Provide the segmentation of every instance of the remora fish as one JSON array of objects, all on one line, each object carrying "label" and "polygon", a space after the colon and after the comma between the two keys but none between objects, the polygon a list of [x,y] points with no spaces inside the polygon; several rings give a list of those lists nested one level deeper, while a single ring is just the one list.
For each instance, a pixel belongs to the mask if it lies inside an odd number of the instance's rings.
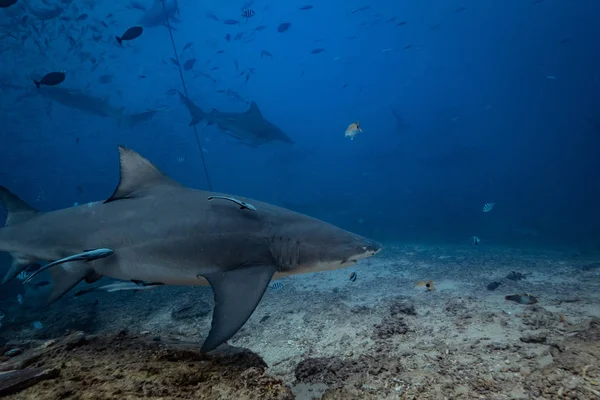
[{"label": "remora fish", "polygon": [[103,117],[111,117],[115,118],[122,124],[126,126],[132,126],[138,123],[149,120],[159,111],[157,110],[151,110],[140,113],[125,115],[123,108],[117,108],[109,104],[106,100],[92,96],[81,91],[59,87],[46,87],[42,86],[36,92],[47,98],[51,99],[65,106],[97,115]]},{"label": "remora fish", "polygon": [[264,118],[256,103],[252,102],[248,110],[244,112],[222,112],[216,109],[209,112],[204,111],[179,91],[180,99],[186,106],[190,112],[192,119],[189,125],[195,125],[202,121],[206,121],[207,125],[211,125],[216,124],[221,131],[231,136],[245,144],[253,146],[259,146],[274,141],[280,141],[285,143],[294,144],[294,142],[289,136],[276,126]]},{"label": "remora fish", "polygon": [[83,280],[94,283],[104,275],[121,280],[192,286],[211,284],[215,300],[211,329],[201,351],[210,351],[231,338],[248,320],[262,297],[271,280],[294,274],[335,269],[353,265],[361,259],[373,256],[381,250],[380,244],[316,219],[259,201],[242,198],[237,199],[254,206],[256,210],[241,209],[234,201],[208,201],[211,196],[235,197],[229,195],[186,188],[165,175],[147,160],[132,150],[120,147],[120,181],[112,196],[105,201],[43,213],[36,211],[4,187],[0,187],[0,201],[8,211],[6,226],[0,229],[0,251],[9,252],[13,258],[12,266],[3,281],[9,281],[32,263],[39,260],[52,261],[59,260],[100,248],[110,249],[115,253],[104,258],[62,263],[49,269],[54,281],[49,302],[55,301]]},{"label": "remora fish", "polygon": [[179,14],[178,0],[165,0],[165,9],[163,9],[162,0],[155,0],[152,6],[147,10],[137,24],[147,27],[166,25],[167,21],[165,17],[165,10],[169,21],[176,22],[180,21],[174,16]]},{"label": "remora fish", "polygon": [[133,291],[148,290],[156,288],[161,284],[146,283],[124,282],[118,282],[114,283],[92,288],[78,291],[75,294],[75,296],[79,296],[90,293],[95,292],[103,292],[110,293],[122,291]]}]

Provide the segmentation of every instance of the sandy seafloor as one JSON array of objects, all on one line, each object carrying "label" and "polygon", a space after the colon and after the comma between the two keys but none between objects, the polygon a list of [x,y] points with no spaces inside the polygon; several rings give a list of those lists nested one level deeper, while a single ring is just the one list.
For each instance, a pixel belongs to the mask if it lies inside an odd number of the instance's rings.
[{"label": "sandy seafloor", "polygon": [[[600,254],[581,254],[569,251],[477,246],[387,245],[381,253],[352,268],[290,277],[281,280],[282,288],[268,290],[252,317],[225,347],[206,356],[199,353],[200,344],[210,325],[213,292],[208,288],[161,287],[150,291],[91,294],[79,297],[68,295],[49,308],[0,304],[6,315],[0,335],[5,351],[17,347],[25,351],[22,355],[1,358],[0,371],[19,370],[0,375],[0,395],[13,399],[230,399],[600,399]],[[520,305],[504,300],[506,294],[532,293],[540,301],[534,305]],[[506,280],[496,291],[487,291],[486,284],[503,278],[512,271],[529,274],[521,281]],[[434,292],[414,285],[420,280],[434,280]],[[38,319],[45,323],[42,330],[31,330],[31,322]],[[357,272],[356,282],[348,279],[351,272]]]}]

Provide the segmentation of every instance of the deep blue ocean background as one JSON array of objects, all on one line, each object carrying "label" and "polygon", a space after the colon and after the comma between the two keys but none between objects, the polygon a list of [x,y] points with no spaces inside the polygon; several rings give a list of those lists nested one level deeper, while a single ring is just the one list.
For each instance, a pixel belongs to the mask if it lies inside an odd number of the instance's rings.
[{"label": "deep blue ocean background", "polygon": [[[297,144],[269,143],[258,148],[245,146],[214,128],[197,125],[213,190],[253,198],[295,209],[378,240],[469,244],[475,234],[486,244],[565,246],[581,250],[598,248],[600,236],[600,157],[600,2],[596,0],[532,0],[332,1],[204,1],[181,0],[173,37],[182,62],[195,57],[197,63],[184,76],[190,98],[206,110],[243,111],[249,106],[217,90],[234,90],[243,98],[257,103],[266,118],[287,133]],[[169,89],[183,90],[177,67],[169,59],[175,55],[167,27],[146,27],[142,36],[119,47],[114,37],[137,23],[144,13],[127,2],[62,2],[58,0],[25,0],[0,12],[0,183],[42,211],[108,198],[118,182],[118,144],[140,152],[170,176],[191,187],[209,189],[188,110]],[[131,128],[120,127],[117,121],[70,109],[38,96],[31,80],[64,69],[68,78],[61,85],[105,99],[131,113],[157,108],[164,109],[150,121]],[[40,22],[28,8],[51,9],[59,6],[64,9],[60,17]],[[364,132],[351,141],[344,137],[345,127],[359,119]],[[244,21],[239,13],[248,8],[256,13]],[[487,201],[497,205],[489,214],[481,210]],[[292,25],[282,34],[276,28],[285,21]],[[226,19],[241,19],[240,25],[223,24]],[[100,83],[102,75],[113,76],[110,83]],[[254,70],[248,80],[239,72]],[[297,10],[304,5],[313,5],[312,10]],[[399,127],[393,111],[404,121]],[[264,49],[274,57],[260,57]],[[317,47],[327,51],[311,55]],[[148,8],[153,2],[138,0]],[[79,48],[69,50],[74,39]]]}]

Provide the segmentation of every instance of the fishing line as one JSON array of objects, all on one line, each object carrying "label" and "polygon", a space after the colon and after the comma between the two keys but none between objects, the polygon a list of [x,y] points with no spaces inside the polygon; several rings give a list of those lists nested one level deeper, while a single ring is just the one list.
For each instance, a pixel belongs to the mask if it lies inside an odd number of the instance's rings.
[{"label": "fishing line", "polygon": [[[172,45],[174,52],[176,62],[177,60],[177,65],[184,93],[187,98],[189,98],[185,81],[180,62],[173,35],[172,30],[166,9],[165,0],[161,0],[163,10],[165,17],[166,24],[168,28]],[[196,140],[200,154],[209,190],[212,191],[212,186],[205,159],[202,145],[199,138],[199,134],[196,127],[196,123],[193,126]]]}]

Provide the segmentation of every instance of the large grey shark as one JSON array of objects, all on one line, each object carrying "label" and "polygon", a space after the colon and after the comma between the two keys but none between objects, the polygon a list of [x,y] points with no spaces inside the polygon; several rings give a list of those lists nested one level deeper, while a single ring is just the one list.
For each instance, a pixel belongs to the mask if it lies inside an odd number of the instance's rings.
[{"label": "large grey shark", "polygon": [[285,143],[294,144],[293,140],[279,128],[264,118],[256,103],[252,102],[248,110],[244,112],[224,112],[214,109],[208,113],[204,111],[183,94],[179,92],[181,100],[186,106],[191,114],[192,120],[189,125],[195,125],[204,120],[207,125],[215,125],[223,132],[245,144],[252,146],[257,146],[274,141],[280,141]]},{"label": "large grey shark", "polygon": [[51,261],[55,263],[50,269],[54,283],[49,302],[53,302],[83,280],[92,283],[105,276],[121,280],[154,284],[198,286],[211,284],[214,293],[215,305],[210,331],[201,351],[210,351],[229,339],[243,326],[258,304],[271,280],[294,274],[342,268],[351,265],[380,251],[380,244],[316,219],[259,201],[184,187],[161,172],[147,160],[132,150],[120,147],[120,182],[111,197],[104,201],[48,212],[38,212],[4,187],[0,187],[0,200],[8,211],[6,226],[0,229],[0,251],[10,252],[14,261],[3,282],[9,281],[35,261]]},{"label": "large grey shark", "polygon": [[[179,14],[178,0],[165,0],[164,9],[163,6],[162,0],[154,0],[153,4],[144,14],[138,23],[140,25],[147,27],[166,25],[167,18],[173,22],[178,22],[174,15]],[[164,16],[166,11],[166,17]]]},{"label": "large grey shark", "polygon": [[34,90],[43,97],[50,99],[71,108],[86,112],[103,117],[112,117],[117,119],[119,123],[125,126],[132,126],[138,123],[151,119],[159,110],[149,110],[144,112],[132,114],[125,114],[123,108],[118,108],[111,105],[104,99],[98,98],[78,90],[64,88],[56,86],[43,86]]}]

